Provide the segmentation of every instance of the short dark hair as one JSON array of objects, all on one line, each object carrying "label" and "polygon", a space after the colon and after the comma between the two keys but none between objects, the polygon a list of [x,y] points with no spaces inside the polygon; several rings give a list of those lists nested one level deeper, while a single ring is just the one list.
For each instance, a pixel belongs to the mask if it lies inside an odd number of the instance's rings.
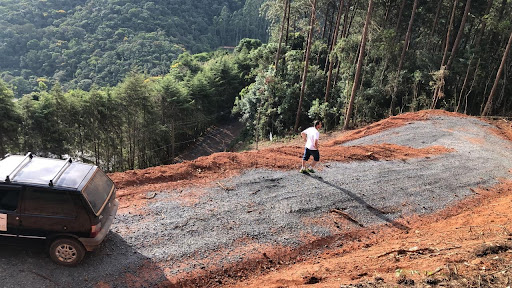
[{"label": "short dark hair", "polygon": [[322,124],[322,121],[318,120],[314,121],[314,127],[316,127],[320,124]]}]

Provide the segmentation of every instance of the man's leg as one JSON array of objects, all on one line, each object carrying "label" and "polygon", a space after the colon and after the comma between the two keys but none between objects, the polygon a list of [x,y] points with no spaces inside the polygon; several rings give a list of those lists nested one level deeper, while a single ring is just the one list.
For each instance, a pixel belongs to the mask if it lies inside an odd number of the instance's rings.
[{"label": "man's leg", "polygon": [[302,158],[302,166],[300,170],[301,173],[307,173],[306,164],[309,159],[310,155],[310,153],[309,149],[305,148],[304,154]]},{"label": "man's leg", "polygon": [[308,174],[308,169],[306,168],[306,164],[307,160],[302,160],[302,166],[300,170],[300,173]]},{"label": "man's leg", "polygon": [[309,173],[316,173],[316,172],[313,168],[315,167],[318,162],[319,161],[314,160],[316,161],[313,161],[312,163],[307,170]]},{"label": "man's leg", "polygon": [[313,152],[312,150],[313,160],[314,160],[310,166],[311,167],[307,170],[310,171],[308,172],[315,173],[315,170],[313,169],[319,161],[319,152],[318,150],[314,150]]}]

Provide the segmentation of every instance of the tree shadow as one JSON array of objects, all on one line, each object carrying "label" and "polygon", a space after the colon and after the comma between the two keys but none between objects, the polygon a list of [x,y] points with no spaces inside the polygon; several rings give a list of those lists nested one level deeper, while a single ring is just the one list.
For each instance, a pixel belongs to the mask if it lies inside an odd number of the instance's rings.
[{"label": "tree shadow", "polygon": [[386,222],[392,225],[394,227],[406,231],[410,230],[410,227],[402,224],[388,217],[378,209],[370,205],[366,201],[356,194],[348,190],[331,183],[318,176],[308,175],[312,178],[320,182],[336,189],[342,192],[351,198],[364,207],[370,212],[377,217]]}]

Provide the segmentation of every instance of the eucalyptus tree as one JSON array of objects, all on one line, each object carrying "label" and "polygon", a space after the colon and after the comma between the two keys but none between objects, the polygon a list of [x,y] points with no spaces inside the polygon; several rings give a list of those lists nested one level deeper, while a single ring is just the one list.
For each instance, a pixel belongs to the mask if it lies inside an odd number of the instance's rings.
[{"label": "eucalyptus tree", "polygon": [[452,52],[451,50],[450,56],[446,64],[446,68],[448,71],[453,61],[458,49],[464,32],[467,19],[470,10],[471,4],[471,0],[467,0],[462,18],[456,38],[454,43],[452,47]]},{"label": "eucalyptus tree", "polygon": [[361,42],[359,50],[359,54],[357,62],[357,66],[354,78],[352,90],[345,118],[343,129],[348,129],[350,124],[350,118],[352,117],[353,107],[354,102],[358,88],[364,57],[367,38],[368,32],[371,16],[373,9],[373,0],[369,0],[368,8],[364,25]]},{"label": "eucalyptus tree", "polygon": [[288,15],[289,10],[288,8],[290,4],[290,0],[284,0],[283,17],[281,21],[281,27],[279,35],[278,46],[275,59],[275,64],[274,64],[276,72],[279,71],[279,62],[281,54],[281,47],[283,40],[284,34],[286,30],[285,29],[286,20]]},{"label": "eucalyptus tree", "polygon": [[[406,35],[398,65],[397,77],[400,77],[401,70],[402,70],[407,50],[409,49],[409,45],[410,43],[412,30],[414,19],[418,4],[418,0],[414,0],[413,8],[412,9],[410,18]],[[398,81],[396,81],[394,86],[393,89],[391,100],[390,111],[390,115],[394,115],[396,95]]]},{"label": "eucalyptus tree", "polygon": [[338,7],[336,22],[334,29],[334,33],[333,34],[329,51],[329,57],[326,57],[329,63],[328,67],[327,75],[328,73],[327,80],[326,89],[325,93],[324,102],[328,103],[329,101],[331,87],[332,81],[332,74],[335,61],[336,60],[335,55],[333,52],[335,47],[337,43],[341,22],[341,17],[344,11],[344,0],[340,0]]},{"label": "eucalyptus tree", "polygon": [[294,127],[294,131],[298,130],[301,114],[302,105],[304,97],[306,86],[307,77],[309,62],[310,52],[313,40],[314,28],[317,10],[316,11],[317,0],[313,0],[311,7],[310,26],[309,30],[307,43],[306,47],[304,65],[304,71],[302,75],[300,95],[298,105],[295,123]]},{"label": "eucalyptus tree", "polygon": [[492,88],[488,98],[484,109],[482,113],[483,116],[487,116],[487,115],[491,114],[493,107],[493,100],[502,74],[505,68],[506,63],[508,55],[510,51],[512,43],[512,33],[511,31],[510,36],[508,42],[504,51],[500,66],[496,75],[496,77]]}]

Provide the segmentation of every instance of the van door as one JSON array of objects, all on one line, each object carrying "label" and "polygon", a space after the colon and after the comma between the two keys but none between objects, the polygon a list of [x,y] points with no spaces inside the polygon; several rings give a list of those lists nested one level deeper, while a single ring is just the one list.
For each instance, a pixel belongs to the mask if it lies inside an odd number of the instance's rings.
[{"label": "van door", "polygon": [[28,238],[36,238],[45,239],[53,234],[70,233],[75,224],[76,214],[76,207],[70,196],[68,191],[64,191],[47,188],[27,187],[23,192],[20,216],[19,233],[19,237]]},{"label": "van door", "polygon": [[7,237],[18,237],[19,219],[19,204],[20,194],[21,188],[17,186],[1,185],[0,188],[0,236]]}]

